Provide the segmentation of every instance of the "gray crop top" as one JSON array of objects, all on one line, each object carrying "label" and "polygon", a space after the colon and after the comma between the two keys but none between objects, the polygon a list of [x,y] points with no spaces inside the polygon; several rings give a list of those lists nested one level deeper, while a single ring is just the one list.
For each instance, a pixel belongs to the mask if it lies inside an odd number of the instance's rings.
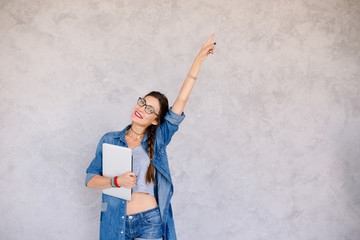
[{"label": "gray crop top", "polygon": [[[148,155],[142,146],[135,147],[137,148],[132,149],[133,159],[133,172],[135,173],[137,178],[136,185],[133,189],[133,192],[138,192],[149,193],[149,194],[154,196],[154,184],[151,182],[150,184],[146,184],[145,179],[146,174],[148,167],[150,163],[150,159]],[[155,168],[154,170],[154,175],[155,173]]]}]

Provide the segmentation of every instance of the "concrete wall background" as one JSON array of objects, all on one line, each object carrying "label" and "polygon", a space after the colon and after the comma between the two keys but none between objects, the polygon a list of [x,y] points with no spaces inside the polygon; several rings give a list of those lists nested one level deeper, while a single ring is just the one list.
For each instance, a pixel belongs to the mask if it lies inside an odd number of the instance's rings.
[{"label": "concrete wall background", "polygon": [[98,1],[0,0],[0,132],[1,136],[0,155],[0,235],[2,239],[98,239],[101,191],[84,187],[85,171],[93,157],[99,139],[105,132],[121,130],[129,123],[131,111],[138,97],[152,90],[164,91],[172,104],[190,67],[201,46],[211,33],[215,33],[216,49],[204,62],[194,89],[185,110],[186,118],[167,149],[175,188],[173,204],[178,239],[204,239],[353,240],[360,239],[360,29],[360,2],[356,0],[290,1],[283,0],[263,1],[258,0],[222,1]]}]

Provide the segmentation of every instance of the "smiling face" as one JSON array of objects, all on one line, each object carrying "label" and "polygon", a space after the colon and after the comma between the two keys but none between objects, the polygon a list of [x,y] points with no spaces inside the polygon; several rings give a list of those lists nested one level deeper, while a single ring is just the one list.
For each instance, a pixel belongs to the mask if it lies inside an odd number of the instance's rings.
[{"label": "smiling face", "polygon": [[[157,119],[157,115],[153,113],[149,114],[145,112],[145,106],[142,107],[137,104],[136,104],[131,116],[131,120],[138,124],[146,127],[152,124],[157,126],[158,122]],[[160,104],[158,99],[152,96],[147,96],[145,97],[146,105],[152,106],[155,110],[155,113],[159,114],[160,108]]]}]

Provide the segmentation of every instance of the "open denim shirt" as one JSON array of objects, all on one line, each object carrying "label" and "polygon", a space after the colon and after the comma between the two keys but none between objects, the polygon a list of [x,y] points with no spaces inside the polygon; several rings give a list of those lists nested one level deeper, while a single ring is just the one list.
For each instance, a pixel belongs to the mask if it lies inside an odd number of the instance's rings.
[{"label": "open denim shirt", "polygon": [[[171,107],[168,111],[165,116],[164,122],[157,128],[154,146],[154,153],[153,162],[156,172],[155,177],[156,185],[154,185],[154,193],[159,207],[162,220],[163,234],[163,240],[176,240],[176,234],[171,205],[170,201],[172,197],[174,188],[172,183],[166,150],[166,148],[175,132],[178,130],[179,125],[185,117],[185,114],[179,115],[173,112]],[[126,200],[102,193],[102,201],[100,219],[100,240],[121,240],[125,239]],[[96,175],[102,175],[102,144],[107,143],[121,146],[128,147],[125,137],[125,132],[130,128],[130,124],[121,131],[109,132],[104,135],[100,140],[97,147],[95,157],[90,164],[86,171],[85,187],[89,180]],[[141,144],[147,153],[147,132],[145,134]]]}]

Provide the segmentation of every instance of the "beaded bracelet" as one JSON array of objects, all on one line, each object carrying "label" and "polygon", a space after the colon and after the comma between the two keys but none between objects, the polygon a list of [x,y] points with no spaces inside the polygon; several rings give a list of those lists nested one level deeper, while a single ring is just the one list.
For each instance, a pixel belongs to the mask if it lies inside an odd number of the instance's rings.
[{"label": "beaded bracelet", "polygon": [[114,177],[112,177],[111,180],[111,184],[113,188],[117,188],[116,187],[114,184]]},{"label": "beaded bracelet", "polygon": [[189,72],[188,77],[189,77],[195,80],[198,78],[194,76],[192,76]]}]

